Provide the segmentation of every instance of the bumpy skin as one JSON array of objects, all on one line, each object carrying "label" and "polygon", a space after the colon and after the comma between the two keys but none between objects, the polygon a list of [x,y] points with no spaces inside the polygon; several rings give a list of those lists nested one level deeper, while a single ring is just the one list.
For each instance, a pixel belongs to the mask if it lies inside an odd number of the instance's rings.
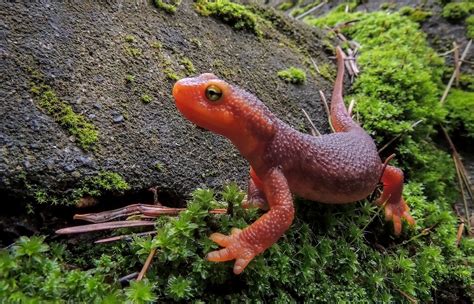
[{"label": "bumpy skin", "polygon": [[[349,116],[343,102],[342,93],[344,73],[344,55],[341,49],[337,47],[338,71],[331,103],[331,122],[337,133],[316,137],[296,131],[272,114],[266,106],[253,95],[227,83],[211,74],[203,74],[197,77],[183,79],[174,84],[173,93],[177,107],[186,118],[202,127],[229,138],[251,165],[247,205],[253,205],[269,211],[248,227],[242,230],[234,229],[229,237],[215,232],[210,238],[224,248],[217,251],[210,252],[207,257],[209,261],[225,261],[235,259],[234,272],[239,275],[254,257],[276,242],[292,223],[294,215],[292,193],[307,199],[326,203],[339,204],[353,202],[367,197],[381,180],[384,186],[382,195],[377,203],[385,205],[386,219],[394,221],[394,232],[398,235],[401,231],[401,219],[405,218],[410,224],[415,224],[402,197],[403,173],[399,169],[389,166],[384,169],[372,138]],[[222,95],[213,102],[206,93],[210,88],[218,89]]]}]

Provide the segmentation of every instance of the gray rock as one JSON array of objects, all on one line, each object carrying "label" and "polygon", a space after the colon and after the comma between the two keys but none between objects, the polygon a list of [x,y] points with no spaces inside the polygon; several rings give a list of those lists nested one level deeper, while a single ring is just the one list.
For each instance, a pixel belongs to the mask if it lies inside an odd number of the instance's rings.
[{"label": "gray rock", "polygon": [[[156,8],[150,2],[50,1],[47,7],[39,2],[21,2],[0,1],[0,8],[0,117],[0,139],[2,156],[0,160],[0,190],[24,197],[32,194],[25,191],[24,176],[27,183],[48,190],[51,194],[59,195],[69,192],[86,176],[92,176],[102,171],[118,172],[135,191],[158,185],[160,190],[184,196],[200,185],[218,187],[233,181],[245,186],[248,175],[248,164],[226,139],[213,133],[201,131],[180,115],[173,102],[171,91],[174,81],[168,79],[164,72],[168,67],[183,76],[187,73],[179,63],[185,56],[193,62],[197,74],[211,72],[255,94],[279,116],[296,128],[308,127],[300,108],[307,111],[320,131],[328,131],[327,119],[318,94],[320,88],[330,97],[332,84],[318,75],[310,74],[306,52],[319,64],[332,64],[321,43],[323,35],[316,30],[277,16],[273,19],[276,25],[260,38],[247,31],[237,31],[219,20],[201,16],[195,12],[192,1],[183,1],[175,14],[171,15]],[[77,140],[69,141],[71,134],[40,108],[30,92],[31,73],[29,69],[39,71],[61,100],[71,105],[76,113],[89,117],[100,133],[100,140],[93,151],[85,151],[79,148]],[[306,84],[298,86],[285,83],[277,77],[277,72],[292,65],[306,70],[308,77]],[[127,53],[127,47],[141,49],[141,55],[134,57]],[[143,93],[153,97],[154,102],[145,105],[140,99]],[[135,77],[133,82],[127,84],[124,77],[129,74]],[[134,35],[134,43],[125,42],[125,35]],[[160,42],[162,46],[159,50],[152,47],[153,42]]]}]

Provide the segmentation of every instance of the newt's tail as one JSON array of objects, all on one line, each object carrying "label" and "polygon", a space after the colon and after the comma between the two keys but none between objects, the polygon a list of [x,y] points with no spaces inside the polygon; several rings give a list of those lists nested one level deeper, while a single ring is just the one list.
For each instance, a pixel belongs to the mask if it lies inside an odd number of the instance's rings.
[{"label": "newt's tail", "polygon": [[337,64],[337,75],[332,96],[331,102],[330,117],[331,123],[336,132],[346,132],[352,129],[361,127],[358,124],[354,122],[348,113],[343,100],[343,82],[345,70],[345,55],[341,48],[337,46],[336,50]]}]

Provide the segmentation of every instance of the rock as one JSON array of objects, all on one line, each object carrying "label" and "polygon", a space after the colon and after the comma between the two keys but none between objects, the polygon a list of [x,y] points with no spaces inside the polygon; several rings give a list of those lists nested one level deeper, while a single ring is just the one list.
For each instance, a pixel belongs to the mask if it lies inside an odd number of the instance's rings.
[{"label": "rock", "polygon": [[119,123],[123,121],[124,119],[123,115],[114,115],[113,120],[115,123]]},{"label": "rock", "polygon": [[[221,21],[197,14],[191,1],[183,1],[173,16],[158,9],[149,2],[48,2],[49,7],[33,2],[26,3],[2,1],[0,5],[1,34],[0,47],[2,58],[0,62],[0,137],[2,156],[0,160],[0,192],[26,197],[34,194],[26,192],[25,183],[32,189],[47,189],[48,193],[60,196],[79,186],[83,177],[96,175],[104,171],[116,172],[125,179],[134,191],[156,186],[160,189],[183,197],[198,186],[219,187],[232,181],[245,186],[248,176],[248,165],[229,142],[220,136],[198,129],[180,115],[173,102],[171,91],[174,82],[166,72],[171,70],[182,78],[189,73],[182,61],[186,59],[192,62],[197,74],[211,72],[255,94],[279,116],[296,128],[309,128],[300,108],[307,111],[320,131],[328,130],[327,118],[318,93],[319,88],[330,96],[332,84],[320,76],[310,73],[309,55],[319,64],[332,64],[321,43],[323,35],[316,30],[277,15],[273,16],[274,26],[261,38],[248,31],[237,31]],[[39,72],[58,97],[95,126],[99,133],[99,140],[93,149],[83,150],[76,138],[41,107],[30,91],[33,70]],[[285,83],[277,77],[277,72],[291,66],[300,67],[306,71],[308,78],[305,84],[298,86]],[[153,102],[146,104],[141,99],[143,93],[153,98]],[[130,42],[126,39],[127,35],[134,39]]]}]

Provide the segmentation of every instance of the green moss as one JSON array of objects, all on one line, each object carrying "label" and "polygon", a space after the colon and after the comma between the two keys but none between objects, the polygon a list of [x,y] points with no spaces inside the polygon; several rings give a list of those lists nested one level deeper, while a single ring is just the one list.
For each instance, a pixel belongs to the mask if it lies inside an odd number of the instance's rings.
[{"label": "green moss", "polygon": [[153,99],[152,96],[151,96],[147,94],[142,94],[140,99],[141,99],[142,102],[146,104],[150,103]]},{"label": "green moss", "polygon": [[448,123],[451,129],[456,130],[464,130],[466,136],[474,138],[474,117],[473,113],[474,105],[474,92],[469,92],[456,89],[451,89],[446,101],[446,106],[448,109]]},{"label": "green moss", "polygon": [[321,1],[312,1],[307,4],[301,7],[295,8],[295,9],[291,11],[290,15],[294,17],[296,17],[306,12],[316,6],[320,4]]},{"label": "green moss", "polygon": [[[210,233],[217,231],[228,234],[233,227],[243,228],[260,216],[255,210],[243,210],[240,204],[245,195],[234,186],[226,187],[220,198],[232,206],[234,215],[211,216],[207,210],[223,205],[211,190],[197,190],[193,194],[187,210],[174,220],[159,219],[156,238],[136,238],[133,245],[141,260],[145,259],[152,247],[158,249],[152,265],[147,276],[154,285],[153,294],[164,301],[179,300],[212,302],[233,301],[245,302],[258,299],[266,302],[293,301],[327,303],[337,303],[342,301],[359,302],[406,302],[405,294],[421,300],[430,299],[434,282],[450,275],[469,281],[470,271],[465,267],[466,258],[455,245],[456,226],[443,210],[446,201],[440,201],[432,207],[423,195],[421,184],[407,184],[406,195],[410,197],[413,208],[419,212],[419,230],[409,242],[389,245],[384,245],[383,253],[368,243],[364,236],[364,229],[379,211],[366,201],[357,207],[353,205],[336,208],[330,206],[301,201],[297,203],[296,220],[291,229],[276,244],[254,259],[239,278],[232,274],[233,262],[223,263],[209,263],[203,258],[209,251],[217,249],[216,245],[207,238]],[[463,239],[461,249],[470,255],[474,249],[473,239]],[[380,236],[382,221],[375,221],[370,231]],[[421,234],[423,227],[429,227],[435,223],[438,228],[436,233]]]},{"label": "green moss", "polygon": [[165,76],[169,79],[172,80],[178,80],[183,77],[181,77],[174,71],[170,68],[165,68],[164,71]]},{"label": "green moss", "polygon": [[[455,246],[457,218],[453,213],[451,203],[456,200],[455,172],[451,157],[434,143],[438,125],[443,123],[454,124],[467,118],[454,118],[438,102],[444,87],[441,82],[444,67],[443,60],[428,46],[425,35],[419,29],[419,25],[398,13],[377,12],[365,14],[359,12],[347,13],[336,10],[320,18],[307,18],[307,22],[319,27],[331,26],[352,20],[359,20],[350,26],[341,29],[344,35],[362,44],[358,62],[362,72],[353,85],[351,94],[345,100],[356,99],[356,110],[364,127],[380,146],[396,136],[401,135],[397,143],[388,148],[397,154],[396,165],[403,168],[406,176],[405,196],[417,221],[418,229],[429,229],[429,236],[424,238],[419,230],[416,235],[387,251],[388,255],[399,256],[391,262],[382,257],[372,257],[379,267],[393,270],[390,281],[403,292],[421,302],[432,301],[432,290],[446,285],[457,286],[472,296],[472,271],[464,272],[465,266],[459,267],[460,263],[467,263],[472,270],[472,244],[459,248]],[[391,284],[386,284],[378,289],[381,293],[379,297],[374,297],[367,288],[363,290],[361,301],[365,298],[394,302],[406,301],[403,296],[385,290]],[[468,115],[467,107],[472,107],[464,98],[457,98],[453,94],[452,99],[464,100],[455,105],[467,108],[456,110]],[[376,286],[383,276],[378,270],[371,272],[369,280]],[[412,124],[419,120],[423,121],[413,129]],[[419,252],[416,256],[407,252]]]},{"label": "green moss", "polygon": [[195,73],[196,71],[196,70],[191,60],[187,57],[184,57],[179,60],[179,61],[184,67],[186,69],[187,75],[191,75]]},{"label": "green moss", "polygon": [[429,11],[425,11],[419,8],[415,8],[408,6],[403,6],[405,7],[401,7],[399,11],[400,15],[409,17],[412,21],[420,23],[424,21],[433,14]]},{"label": "green moss", "polygon": [[[7,297],[19,297],[19,292],[42,299],[55,299],[68,293],[68,299],[84,302],[92,302],[112,294],[120,301],[183,301],[196,303],[247,302],[259,301],[272,303],[303,302],[313,303],[368,302],[406,302],[406,295],[424,302],[431,300],[437,282],[445,278],[455,280],[456,284],[467,284],[471,283],[472,261],[465,257],[474,255],[474,240],[469,238],[462,238],[459,248],[456,244],[456,222],[445,209],[449,206],[444,198],[431,204],[424,195],[422,184],[409,182],[404,190],[418,223],[416,232],[411,232],[404,242],[390,238],[384,228],[383,217],[379,210],[366,200],[356,205],[335,206],[297,200],[295,222],[279,241],[252,261],[239,277],[232,273],[233,262],[211,263],[204,258],[207,253],[219,247],[208,238],[212,232],[230,233],[232,227],[243,228],[255,221],[263,212],[254,209],[246,210],[240,206],[245,194],[234,185],[226,186],[218,196],[210,189],[199,189],[193,192],[186,210],[177,217],[161,217],[156,220],[156,237],[135,237],[129,247],[123,243],[109,246],[110,251],[100,256],[87,255],[87,261],[95,266],[86,271],[66,269],[62,264],[71,263],[63,258],[62,249],[49,250],[41,238],[24,247],[22,239],[8,251],[0,251],[0,296],[3,291]],[[139,268],[153,248],[157,248],[156,254],[143,282],[133,283],[122,292],[115,284],[105,283],[117,281],[105,276],[128,274]],[[212,215],[207,210],[232,206],[232,214]],[[91,278],[95,282],[93,290],[89,287]],[[44,287],[55,286],[55,293]],[[72,272],[79,279],[71,280]],[[123,267],[122,274],[114,272]],[[55,268],[49,267],[53,260]]]},{"label": "green moss", "polygon": [[72,269],[63,261],[65,250],[62,246],[55,244],[48,246],[42,237],[34,236],[30,238],[22,237],[12,246],[7,249],[0,249],[0,302],[5,303],[62,303],[66,301],[78,303],[116,303],[126,301],[118,285],[106,283],[106,277],[98,267],[87,271]]},{"label": "green moss", "polygon": [[318,65],[319,72],[321,76],[330,81],[334,81],[335,77],[335,71],[333,67],[332,67],[328,64],[323,64],[319,66]]},{"label": "green moss", "polygon": [[214,17],[222,20],[231,26],[236,29],[245,29],[259,36],[263,34],[259,27],[259,23],[264,22],[261,18],[242,4],[235,3],[228,0],[217,0],[213,1],[207,0],[197,0],[195,5],[196,9],[201,15]]},{"label": "green moss", "polygon": [[132,57],[140,57],[142,54],[142,50],[140,48],[129,46],[125,46],[125,50],[126,54]]},{"label": "green moss", "polygon": [[181,0],[155,0],[153,1],[156,7],[163,10],[168,13],[175,13],[177,9],[177,7],[181,4]]},{"label": "green moss", "polygon": [[133,83],[135,80],[135,76],[131,74],[127,74],[126,76],[125,74],[125,81],[128,83]]},{"label": "green moss", "polygon": [[294,7],[296,3],[296,1],[291,1],[285,1],[280,3],[277,7],[278,10],[286,11]]},{"label": "green moss", "polygon": [[49,193],[48,189],[39,188],[32,185],[27,185],[28,191],[33,191],[35,199],[38,204],[57,205],[76,205],[82,197],[99,197],[106,193],[110,193],[121,194],[125,191],[130,189],[130,187],[123,177],[114,172],[106,171],[102,171],[96,175],[84,178],[79,184],[79,185],[70,191],[68,191],[63,195],[53,195]]},{"label": "green moss", "polygon": [[34,94],[34,99],[37,103],[39,107],[49,115],[69,133],[74,136],[78,145],[85,150],[91,150],[98,141],[99,139],[99,133],[96,127],[81,115],[76,113],[71,106],[59,99],[59,98],[51,87],[43,83],[38,83],[32,82],[30,91]]},{"label": "green moss", "polygon": [[285,70],[282,70],[277,73],[278,77],[279,77],[285,81],[294,84],[303,84],[306,80],[306,73],[301,69],[293,67],[291,67]]},{"label": "green moss", "polygon": [[162,49],[162,43],[158,41],[155,41],[151,43],[151,47],[155,49],[160,50]]},{"label": "green moss", "polygon": [[471,16],[466,19],[467,34],[467,37],[470,39],[474,39],[474,15]]},{"label": "green moss", "polygon": [[135,37],[132,35],[126,35],[124,38],[124,39],[127,43],[131,43],[135,42]]},{"label": "green moss", "polygon": [[191,38],[191,42],[195,47],[200,48],[202,47],[202,43],[199,39],[195,38]]},{"label": "green moss", "polygon": [[[461,73],[463,74],[460,75],[460,84],[461,88],[462,88],[469,91],[474,91],[474,75]],[[451,72],[452,74],[452,71]]]},{"label": "green moss", "polygon": [[396,8],[396,4],[388,2],[383,2],[385,3],[381,3],[379,7],[381,11],[382,10],[392,10]]},{"label": "green moss", "polygon": [[164,164],[160,162],[156,162],[154,165],[155,170],[159,171],[160,172],[164,171]]},{"label": "green moss", "polygon": [[443,17],[453,22],[455,22],[460,21],[474,12],[474,3],[466,1],[461,1],[463,2],[455,2],[447,4],[443,9],[442,14]]}]

